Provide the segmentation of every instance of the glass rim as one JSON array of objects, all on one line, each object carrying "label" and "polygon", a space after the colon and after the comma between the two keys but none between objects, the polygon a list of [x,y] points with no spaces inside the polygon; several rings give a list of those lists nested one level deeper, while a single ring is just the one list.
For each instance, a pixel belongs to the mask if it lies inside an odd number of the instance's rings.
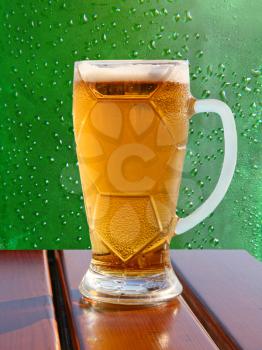
[{"label": "glass rim", "polygon": [[158,81],[164,81],[168,79],[171,81],[189,84],[189,60],[84,60],[82,61],[76,61],[74,65],[74,81],[82,80],[86,82],[94,82],[117,81],[121,80],[126,81]]},{"label": "glass rim", "polygon": [[153,64],[159,65],[163,64],[164,65],[177,65],[184,64],[189,65],[189,60],[158,60],[150,59],[151,60],[144,59],[140,59],[136,60],[132,59],[126,59],[106,60],[90,60],[86,59],[88,60],[83,60],[75,61],[74,64],[76,65],[80,63],[84,63],[92,65],[115,65],[124,64],[122,65],[129,64],[135,65],[138,64],[146,64],[155,65]]}]

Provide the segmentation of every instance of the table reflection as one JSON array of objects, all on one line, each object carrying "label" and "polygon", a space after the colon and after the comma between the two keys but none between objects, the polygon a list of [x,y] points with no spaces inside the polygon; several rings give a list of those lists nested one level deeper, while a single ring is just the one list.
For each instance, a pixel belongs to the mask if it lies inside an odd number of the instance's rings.
[{"label": "table reflection", "polygon": [[[174,334],[175,322],[180,310],[181,303],[178,299],[164,304],[160,304],[154,307],[148,307],[115,305],[95,303],[90,303],[86,300],[82,299],[78,305],[81,309],[81,315],[80,319],[85,331],[85,338],[83,342],[88,344],[91,349],[119,349],[123,350],[132,349],[145,349],[145,344],[152,344],[150,349],[171,349],[170,334]],[[147,341],[146,337],[150,338],[150,341]]]}]

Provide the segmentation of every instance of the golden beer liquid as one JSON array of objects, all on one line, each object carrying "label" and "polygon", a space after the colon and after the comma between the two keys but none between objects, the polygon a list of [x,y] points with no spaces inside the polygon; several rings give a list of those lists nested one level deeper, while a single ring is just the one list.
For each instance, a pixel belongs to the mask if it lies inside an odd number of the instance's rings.
[{"label": "golden beer liquid", "polygon": [[97,271],[117,275],[143,275],[162,272],[165,267],[169,267],[169,243],[174,234],[177,220],[176,208],[188,133],[188,120],[190,105],[189,85],[175,82],[137,82],[127,81],[90,83],[82,81],[75,81],[74,88],[73,109],[75,138],[82,186],[92,245],[92,268]]}]

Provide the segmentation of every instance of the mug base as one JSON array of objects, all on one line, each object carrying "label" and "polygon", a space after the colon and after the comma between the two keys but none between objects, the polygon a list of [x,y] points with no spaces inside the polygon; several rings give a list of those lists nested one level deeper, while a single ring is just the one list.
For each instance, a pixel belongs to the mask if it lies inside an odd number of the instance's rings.
[{"label": "mug base", "polygon": [[90,266],[78,288],[84,297],[93,301],[113,304],[128,305],[153,305],[173,299],[182,293],[183,287],[171,267],[158,274],[142,276],[123,276],[107,275],[93,270]]}]

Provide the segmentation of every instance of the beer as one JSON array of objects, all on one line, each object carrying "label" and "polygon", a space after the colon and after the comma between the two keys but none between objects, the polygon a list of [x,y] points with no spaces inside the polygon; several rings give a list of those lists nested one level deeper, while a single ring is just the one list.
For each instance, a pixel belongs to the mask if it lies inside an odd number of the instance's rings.
[{"label": "beer", "polygon": [[82,62],[76,65],[73,101],[74,127],[80,174],[92,246],[92,259],[91,268],[97,272],[114,275],[141,276],[156,274],[171,266],[168,252],[170,240],[175,233],[176,218],[176,207],[187,140],[188,128],[188,117],[190,113],[190,97],[188,71],[180,66],[170,71],[170,67],[160,66],[158,73],[150,74],[151,65],[142,65],[134,71],[130,68],[115,67],[110,70],[105,67],[97,70]]}]

